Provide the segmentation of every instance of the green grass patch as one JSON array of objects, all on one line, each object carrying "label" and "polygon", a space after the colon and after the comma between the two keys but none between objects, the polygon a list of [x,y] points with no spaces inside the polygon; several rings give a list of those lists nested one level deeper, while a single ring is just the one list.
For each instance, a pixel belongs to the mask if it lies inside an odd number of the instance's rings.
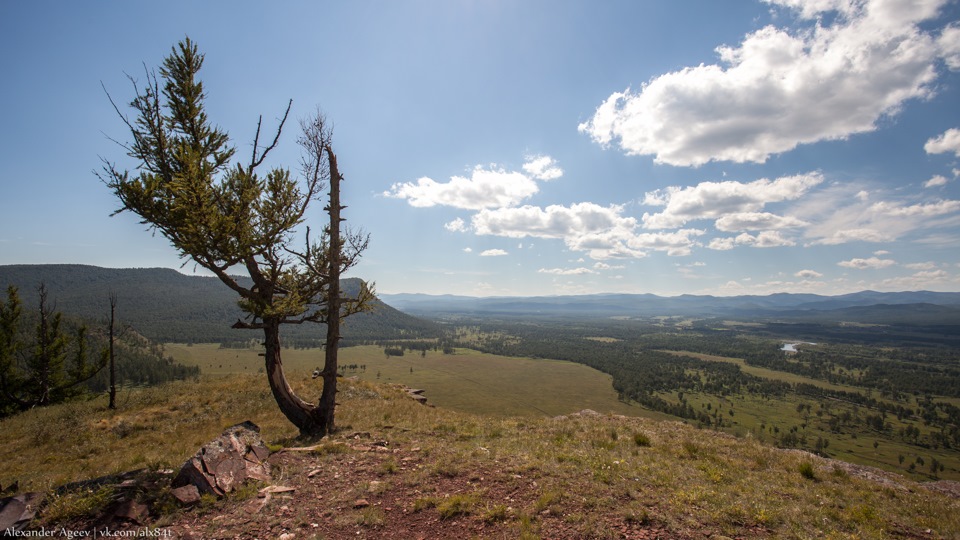
[{"label": "green grass patch", "polygon": [[[553,360],[509,357],[483,353],[461,348],[453,355],[429,350],[425,356],[411,350],[403,356],[386,356],[380,346],[358,346],[340,349],[339,365],[359,365],[367,368],[345,373],[370,382],[402,384],[424,390],[430,404],[470,413],[501,416],[554,416],[590,409],[603,413],[660,418],[665,416],[619,401],[610,376],[581,364]],[[182,364],[200,366],[202,374],[220,376],[245,373],[257,373],[264,365],[259,349],[221,349],[217,344],[165,344],[165,352]],[[310,378],[310,372],[323,363],[322,349],[283,349],[284,365],[289,377],[310,386],[318,384]]]}]

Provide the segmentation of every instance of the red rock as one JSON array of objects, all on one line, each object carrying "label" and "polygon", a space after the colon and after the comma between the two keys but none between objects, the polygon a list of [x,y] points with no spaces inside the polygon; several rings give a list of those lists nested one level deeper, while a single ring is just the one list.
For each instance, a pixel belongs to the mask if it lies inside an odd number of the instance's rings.
[{"label": "red rock", "polygon": [[171,493],[177,501],[184,505],[189,505],[194,504],[200,501],[200,494],[196,486],[192,484],[188,484],[188,485],[176,488],[171,491]]},{"label": "red rock", "polygon": [[199,493],[213,494],[220,497],[229,492],[247,479],[270,481],[270,467],[266,459],[270,454],[259,434],[259,428],[251,422],[245,422],[229,428],[219,437],[203,446],[196,454],[185,462],[172,484],[173,488],[194,485]]},{"label": "red rock", "polygon": [[113,513],[115,518],[120,518],[138,524],[143,524],[149,516],[149,511],[146,505],[133,500],[126,500],[121,503]]}]

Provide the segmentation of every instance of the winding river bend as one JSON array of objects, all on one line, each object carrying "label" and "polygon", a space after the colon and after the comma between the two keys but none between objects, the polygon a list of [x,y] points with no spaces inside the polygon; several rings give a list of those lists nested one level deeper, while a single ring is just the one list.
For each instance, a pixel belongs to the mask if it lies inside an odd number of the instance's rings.
[{"label": "winding river bend", "polygon": [[787,352],[798,352],[796,347],[803,344],[810,345],[816,345],[816,343],[810,342],[799,342],[795,343],[788,343],[784,344],[780,350]]}]

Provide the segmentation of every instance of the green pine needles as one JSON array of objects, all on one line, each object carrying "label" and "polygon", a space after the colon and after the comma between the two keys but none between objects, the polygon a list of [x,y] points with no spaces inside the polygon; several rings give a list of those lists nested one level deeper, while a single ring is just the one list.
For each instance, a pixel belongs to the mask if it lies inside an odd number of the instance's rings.
[{"label": "green pine needles", "polygon": [[[132,173],[106,160],[98,176],[122,203],[116,212],[133,211],[149,229],[160,231],[183,257],[210,271],[239,296],[239,306],[248,314],[233,327],[264,330],[267,380],[282,411],[304,434],[321,435],[332,431],[340,319],[366,309],[373,296],[372,289],[364,284],[354,297],[343,297],[339,288],[340,274],[355,265],[368,243],[368,235],[341,230],[340,174],[332,147],[332,133],[321,114],[301,122],[301,169],[299,177],[282,167],[261,171],[265,159],[277,146],[292,106],[289,102],[271,141],[261,142],[262,119],[258,122],[249,160],[232,162],[236,156],[227,134],[212,124],[205,111],[206,96],[199,74],[205,58],[188,37],[166,57],[158,74],[148,71],[145,89],[133,82],[135,98],[129,103],[135,117],[129,119],[113,104],[129,130],[130,142],[120,144],[136,164]],[[280,324],[324,323],[328,326],[323,395],[318,405],[308,404],[295,395],[285,380],[280,359]],[[307,209],[330,186],[326,209],[331,219],[319,235],[313,235],[305,219]],[[234,276],[236,272],[248,273],[253,285],[244,284]]]},{"label": "green pine needles", "polygon": [[0,300],[0,417],[36,407],[59,403],[82,393],[84,389],[80,385],[94,376],[107,364],[106,350],[102,352],[98,360],[91,363],[88,358],[87,327],[79,326],[71,336],[62,327],[62,314],[50,308],[46,288],[42,283],[39,287],[39,306],[36,324],[32,340],[27,339],[28,333],[21,331],[24,317],[18,291],[14,286],[8,288],[6,301]]}]

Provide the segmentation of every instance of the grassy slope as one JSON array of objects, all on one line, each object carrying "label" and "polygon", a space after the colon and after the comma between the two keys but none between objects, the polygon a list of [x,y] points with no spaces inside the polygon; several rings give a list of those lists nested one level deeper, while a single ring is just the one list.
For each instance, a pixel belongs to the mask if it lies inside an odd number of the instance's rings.
[{"label": "grassy slope", "polygon": [[[353,537],[378,537],[400,524],[423,528],[462,524],[462,538],[481,527],[489,537],[618,537],[625,532],[656,528],[662,537],[704,538],[716,535],[787,538],[957,538],[960,534],[960,502],[898,477],[881,484],[863,478],[836,463],[801,452],[777,450],[750,438],[740,439],[671,422],[617,416],[511,417],[480,416],[418,405],[390,387],[344,380],[338,411],[341,434],[325,445],[360,431],[394,449],[391,453],[365,453],[342,446],[343,451],[308,453],[277,467],[277,483],[298,486],[297,512],[309,513],[309,521],[282,513],[283,501],[254,517],[233,502],[163,517],[159,525],[203,527],[200,535],[247,536],[251,527],[269,526],[274,538],[284,529],[309,538],[313,519],[327,537],[337,537],[341,526]],[[148,465],[175,466],[225,427],[248,418],[261,425],[264,438],[272,444],[295,445],[294,429],[281,418],[261,376],[232,375],[130,392],[119,411],[108,411],[102,399],[35,410],[0,422],[0,459],[4,464],[1,483],[20,477],[22,488],[31,489]],[[310,496],[311,484],[305,472],[313,469],[351,471],[349,487],[321,498]],[[452,501],[459,501],[456,523],[445,521],[443,512]],[[361,496],[370,500],[371,508],[352,508],[351,502]],[[808,476],[800,471],[808,463]]]},{"label": "grassy slope", "polygon": [[[432,351],[424,357],[410,351],[402,357],[386,357],[378,346],[342,348],[340,365],[366,364],[367,370],[349,373],[365,380],[398,383],[425,390],[430,403],[468,413],[505,416],[520,415],[562,415],[588,408],[600,412],[669,420],[673,417],[619,401],[611,385],[610,376],[576,363],[551,360],[505,357],[460,348],[455,356]],[[792,397],[785,399],[732,394],[725,398],[688,392],[685,399],[697,409],[710,405],[715,412],[718,407],[726,419],[735,425],[725,431],[742,435],[748,434],[762,441],[773,443],[779,435],[772,431],[776,428],[782,433],[794,428],[812,442],[821,437],[829,440],[828,455],[854,463],[878,467],[902,474],[912,474],[915,480],[929,479],[929,463],[933,457],[946,467],[938,476],[942,479],[960,480],[960,454],[949,449],[921,449],[894,438],[867,430],[843,434],[831,433],[825,422],[815,414],[797,414],[798,403],[810,404],[814,412],[819,406],[816,402]],[[183,364],[200,366],[203,373],[219,375],[258,372],[263,359],[252,349],[221,349],[216,345],[166,344],[166,352]],[[677,352],[706,360],[737,363],[745,372],[756,376],[793,383],[805,383],[837,390],[854,391],[858,389],[749,365],[739,359],[684,352]],[[284,364],[293,377],[308,380],[307,374],[321,362],[322,352],[316,349],[284,350]],[[896,430],[902,425],[892,415],[888,420]],[[834,412],[853,408],[836,402]],[[678,401],[675,392],[661,396],[671,401]]]}]

